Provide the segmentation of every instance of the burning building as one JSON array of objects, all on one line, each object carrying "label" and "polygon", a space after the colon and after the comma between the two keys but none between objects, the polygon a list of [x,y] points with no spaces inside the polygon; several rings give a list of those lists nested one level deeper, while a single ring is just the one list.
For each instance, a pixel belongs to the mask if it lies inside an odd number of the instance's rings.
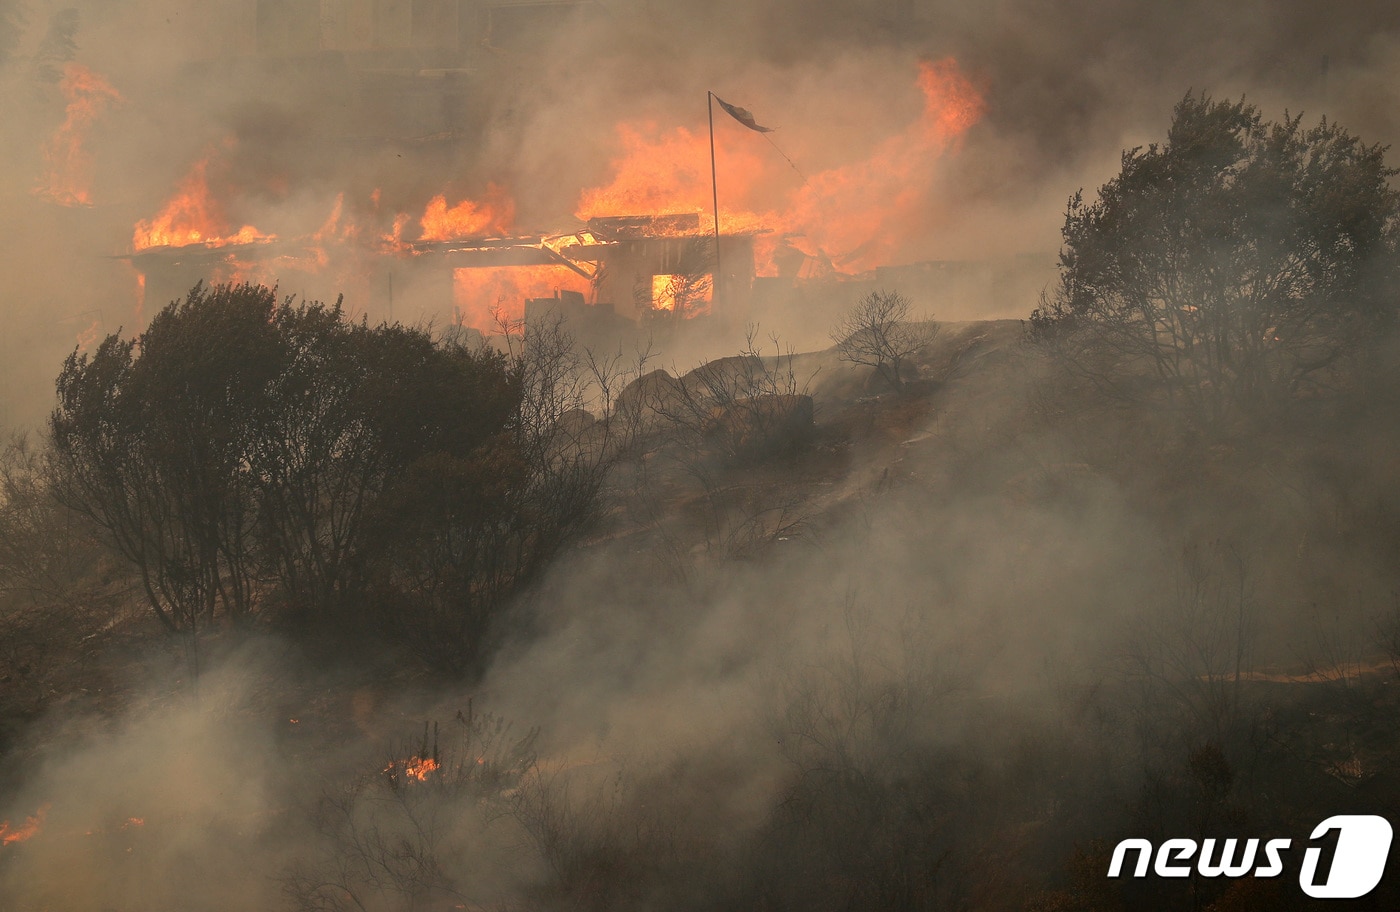
[{"label": "burning building", "polygon": [[[319,296],[315,276],[333,261],[353,260],[356,264],[360,307],[371,306],[393,318],[397,289],[399,318],[419,322],[449,322],[489,333],[501,322],[524,318],[527,301],[541,308],[547,299],[584,303],[599,313],[614,314],[634,322],[661,317],[688,319],[707,317],[725,325],[741,322],[748,312],[755,271],[754,233],[722,233],[718,239],[702,231],[700,214],[683,215],[596,217],[572,233],[551,235],[471,236],[396,244],[381,238],[367,246],[343,244],[328,251],[322,238],[286,241],[251,230],[227,237],[179,244],[150,245],[130,257],[148,301],[166,301],[180,296],[197,281],[260,281],[277,284],[286,292]],[[593,319],[576,307],[574,316]],[[721,273],[715,281],[716,252]]]},{"label": "burning building", "polygon": [[[712,132],[631,119],[598,130],[590,143],[611,139],[612,157],[599,183],[577,186],[570,202],[556,195],[542,206],[531,174],[479,165],[481,139],[512,102],[501,93],[525,92],[533,53],[597,11],[592,3],[446,0],[262,0],[219,6],[237,49],[260,64],[249,68],[260,79],[298,79],[319,73],[335,140],[317,151],[342,163],[349,179],[319,230],[263,224],[264,214],[235,210],[250,197],[271,195],[230,163],[249,154],[236,138],[209,146],[189,169],[162,210],[135,225],[130,256],[146,302],[154,306],[181,296],[196,282],[254,281],[277,285],[284,294],[329,300],[344,292],[351,313],[418,323],[455,324],[488,333],[536,308],[553,307],[595,324],[707,325],[729,331],[755,319],[755,301],[796,301],[793,285],[806,281],[876,281],[876,269],[900,262],[925,230],[935,162],[982,116],[982,98],[952,60],[921,63],[915,80],[922,109],[901,131],[871,140],[865,155],[804,177],[781,150],[771,156],[753,133],[721,135],[717,170]],[[393,167],[363,167],[367,160]]]}]

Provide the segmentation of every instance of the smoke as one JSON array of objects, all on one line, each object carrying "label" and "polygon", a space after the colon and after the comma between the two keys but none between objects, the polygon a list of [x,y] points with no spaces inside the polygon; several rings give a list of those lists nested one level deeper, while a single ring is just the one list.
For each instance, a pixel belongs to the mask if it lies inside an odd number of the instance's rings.
[{"label": "smoke", "polygon": [[249,711],[248,672],[214,674],[202,681],[198,700],[186,692],[152,700],[133,713],[115,718],[67,718],[43,755],[32,760],[23,790],[7,806],[45,808],[40,832],[27,841],[7,846],[0,886],[10,908],[68,910],[103,908],[265,908],[276,896],[276,885],[260,875],[274,870],[282,841],[291,838],[288,817],[272,799],[277,755],[266,717]]},{"label": "smoke", "polygon": [[[325,221],[337,198],[365,236],[388,232],[399,213],[417,216],[440,193],[450,207],[504,187],[513,199],[517,231],[557,230],[569,226],[585,190],[609,184],[622,123],[704,136],[706,89],[743,104],[779,130],[773,137],[801,174],[756,135],[721,133],[719,153],[721,204],[773,212],[806,193],[802,182],[863,160],[918,118],[917,62],[954,58],[985,100],[984,114],[954,150],[930,160],[927,173],[909,176],[918,223],[902,220],[885,266],[924,260],[985,260],[1032,252],[1040,266],[1013,290],[1027,300],[999,301],[984,288],[963,303],[939,302],[942,317],[1024,314],[1051,269],[1065,197],[1079,186],[1094,187],[1112,173],[1119,149],[1150,140],[1187,88],[1249,97],[1276,115],[1284,108],[1331,116],[1370,141],[1392,141],[1396,12],[1380,3],[1343,14],[1312,0],[1220,9],[1207,3],[1147,8],[1116,2],[1008,3],[971,11],[963,5],[855,2],[688,5],[652,1],[590,7],[550,28],[494,14],[495,47],[468,27],[462,32],[473,63],[465,74],[434,70],[433,53],[386,55],[370,70],[360,68],[374,41],[350,4],[331,6],[302,58],[283,57],[270,30],[257,39],[252,5],[132,2],[6,5],[0,18],[8,108],[3,137],[8,273],[19,276],[7,298],[5,422],[30,424],[45,412],[47,373],[91,321],[74,331],[75,315],[100,309],[103,332],[138,328],[171,289],[140,310],[134,273],[117,257],[130,252],[131,226],[154,217],[211,147],[220,149],[215,192],[233,233],[246,224],[283,238],[306,237]],[[83,153],[92,160],[92,211],[71,223],[28,194],[44,167],[39,153],[63,120],[60,72],[69,61],[83,65],[131,101],[94,119]],[[328,298],[345,290],[350,308],[387,317],[386,289],[353,283],[345,273],[315,281],[274,267],[291,290]],[[750,158],[760,165],[764,183],[739,196]],[[448,310],[400,299],[400,315]],[[394,81],[418,86],[404,95]]]},{"label": "smoke", "polygon": [[73,60],[78,51],[77,36],[80,23],[79,11],[74,8],[66,8],[56,12],[51,16],[48,27],[34,56],[32,78],[39,82],[56,83],[61,79],[64,65]]},{"label": "smoke", "polygon": [[24,25],[24,6],[17,0],[7,0],[0,8],[0,68],[6,67],[19,44],[22,30]]},{"label": "smoke", "polygon": [[[1052,433],[1035,421],[1043,365],[987,362],[931,412],[848,426],[850,441],[823,451],[834,467],[792,499],[780,492],[689,537],[656,527],[569,555],[514,614],[500,655],[476,688],[405,686],[399,699],[373,706],[360,668],[335,706],[296,704],[326,684],[286,681],[303,658],[225,656],[201,680],[131,685],[128,712],[111,720],[54,712],[30,731],[33,755],[2,807],[15,822],[46,806],[42,838],[0,849],[0,889],[21,909],[275,909],[293,870],[320,877],[347,832],[316,825],[315,800],[361,777],[370,802],[385,760],[432,719],[447,723],[471,701],[538,735],[539,768],[510,794],[453,793],[438,846],[448,880],[476,898],[533,897],[586,868],[569,846],[641,839],[718,859],[704,895],[720,895],[763,863],[797,883],[780,848],[797,843],[793,818],[825,771],[901,770],[909,757],[967,753],[963,794],[928,799],[945,829],[985,825],[1023,794],[1072,805],[1079,779],[1047,785],[1015,766],[1053,765],[1034,746],[1061,725],[1089,745],[1087,717],[1130,711],[1082,696],[1118,671],[1130,644],[1174,636],[1146,619],[1178,607],[1184,541],[1228,539],[1207,561],[1212,580],[1244,565],[1253,603],[1277,606],[1280,630],[1260,638],[1260,652],[1287,661],[1309,598],[1346,584],[1365,607],[1383,599],[1388,575],[1369,555],[1317,544],[1311,525],[1342,469],[1297,463],[1254,472],[1245,453],[1231,503],[1178,501],[1103,470],[1142,441],[1084,441],[1091,418],[1071,415]],[[7,240],[0,256],[0,428],[41,423],[62,358],[97,331],[135,333],[164,301],[143,298],[129,255],[135,226],[156,219],[200,163],[224,228],[306,238],[328,225],[350,237],[377,238],[441,198],[442,215],[507,188],[516,231],[572,226],[586,189],[609,187],[628,136],[705,143],[706,90],[751,109],[782,150],[730,122],[716,122],[720,201],[774,213],[796,198],[821,213],[807,182],[867,162],[921,121],[920,65],[952,58],[985,103],[979,120],[908,178],[874,183],[882,195],[913,186],[885,264],[1034,257],[1037,277],[940,300],[939,319],[1026,315],[1055,256],[1066,197],[1114,175],[1121,149],[1159,140],[1173,104],[1190,88],[1337,120],[1371,143],[1399,138],[1400,9],[1377,1],[1343,9],[1315,0],[1247,4],[995,3],[618,2],[507,47],[477,48],[468,74],[407,53],[362,68],[355,54],[257,55],[252,4],[93,0],[70,7],[0,2],[0,229]],[[70,61],[99,74],[125,101],[94,116],[82,149],[91,169],[91,208],[62,208],[31,192],[66,112],[58,76]],[[382,289],[353,270],[310,278],[283,268],[282,291],[329,298],[346,289],[349,312],[387,318]],[[819,349],[844,287],[797,310],[784,337]],[[820,403],[866,395],[850,368],[829,360],[807,367]],[[755,560],[734,560],[754,525],[791,508],[794,532]],[[1131,793],[1140,780],[1128,760],[1104,773],[1102,800]],[[675,505],[640,488],[626,506],[633,518],[663,515]],[[1019,328],[997,324],[987,349],[1006,358]],[[400,835],[406,818],[365,813],[360,824]],[[400,283],[394,314],[433,314]],[[870,795],[901,794],[877,775]],[[667,351],[667,366],[686,365],[691,352]],[[424,124],[461,130],[447,139]]]}]

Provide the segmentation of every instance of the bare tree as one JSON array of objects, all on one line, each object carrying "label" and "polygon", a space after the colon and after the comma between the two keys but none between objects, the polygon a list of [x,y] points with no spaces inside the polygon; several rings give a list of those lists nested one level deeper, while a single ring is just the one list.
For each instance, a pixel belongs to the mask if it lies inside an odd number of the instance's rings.
[{"label": "bare tree", "polygon": [[13,710],[18,700],[37,707],[59,695],[59,681],[71,682],[73,663],[98,643],[97,634],[114,622],[129,599],[124,577],[110,578],[104,567],[106,555],[93,528],[82,516],[62,506],[54,497],[45,461],[45,447],[20,433],[0,440],[0,667],[4,693],[0,700]]},{"label": "bare tree", "polygon": [[934,340],[938,332],[938,325],[931,321],[909,321],[911,301],[898,291],[871,291],[840,319],[830,334],[841,360],[870,367],[897,392],[904,392],[912,371],[911,359]]},{"label": "bare tree", "polygon": [[45,449],[22,434],[14,434],[0,444],[0,597],[13,595],[32,605],[61,606],[68,603],[102,553],[91,528],[80,516],[65,509],[53,496],[45,463]]},{"label": "bare tree", "polygon": [[730,461],[751,457],[761,457],[800,447],[809,438],[813,419],[813,403],[808,391],[814,374],[799,382],[794,365],[795,356],[790,345],[785,346],[776,334],[769,334],[773,355],[766,355],[757,340],[757,324],[746,327],[745,346],[737,356],[708,361],[679,377],[675,385],[653,403],[655,411],[665,417],[676,439],[685,441],[698,456],[714,451]]}]

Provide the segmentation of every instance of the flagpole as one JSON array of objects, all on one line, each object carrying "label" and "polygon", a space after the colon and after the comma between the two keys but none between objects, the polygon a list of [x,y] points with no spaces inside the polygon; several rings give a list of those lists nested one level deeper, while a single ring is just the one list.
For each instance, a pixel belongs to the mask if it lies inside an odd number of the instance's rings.
[{"label": "flagpole", "polygon": [[707,90],[707,102],[709,125],[709,133],[712,179],[712,195],[714,220],[715,260],[714,274],[712,278],[712,311],[718,311],[719,289],[721,280],[720,257],[720,235],[718,215],[717,178],[713,122],[713,103],[714,95],[712,91]]}]

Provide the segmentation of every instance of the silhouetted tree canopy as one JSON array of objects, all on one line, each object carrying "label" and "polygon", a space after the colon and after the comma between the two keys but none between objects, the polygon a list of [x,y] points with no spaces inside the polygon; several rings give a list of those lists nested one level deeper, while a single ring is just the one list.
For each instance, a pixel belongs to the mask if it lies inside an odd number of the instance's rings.
[{"label": "silhouetted tree canopy", "polygon": [[[347,321],[338,304],[279,302],[269,288],[245,285],[195,289],[157,315],[146,331],[131,341],[109,335],[92,355],[70,355],[57,382],[59,403],[51,419],[55,476],[61,498],[96,521],[136,570],[155,615],[171,630],[191,631],[219,617],[241,623],[274,605],[280,617],[303,621],[364,621],[432,645],[439,659],[475,655],[486,623],[505,598],[585,520],[597,489],[597,477],[559,472],[559,461],[536,458],[535,443],[555,414],[527,401],[528,360],[432,339],[424,330]],[[571,511],[551,511],[563,487],[571,499]]]},{"label": "silhouetted tree canopy", "polygon": [[1120,174],[1102,187],[1096,202],[1086,202],[1080,192],[1070,199],[1063,232],[1060,283],[1032,315],[1032,336],[1053,346],[1065,362],[1111,392],[1135,401],[1163,397],[1209,425],[1244,415],[1273,415],[1283,403],[1345,382],[1349,358],[1394,322],[1397,299],[1397,230],[1400,226],[1400,197],[1390,186],[1383,146],[1367,145],[1328,120],[1304,129],[1299,116],[1268,123],[1253,105],[1188,94],[1176,107],[1166,143],[1125,151]]},{"label": "silhouetted tree canopy", "polygon": [[220,611],[233,620],[247,619],[258,575],[252,543],[255,527],[255,467],[258,427],[272,408],[272,387],[287,357],[273,318],[278,308],[270,289],[196,288],[183,304],[173,304],[155,317],[147,331],[134,340],[108,336],[91,356],[74,352],[67,361],[57,383],[59,402],[50,422],[61,496],[108,531],[119,552],[136,566],[149,601],[161,622],[172,630],[190,628]]}]

